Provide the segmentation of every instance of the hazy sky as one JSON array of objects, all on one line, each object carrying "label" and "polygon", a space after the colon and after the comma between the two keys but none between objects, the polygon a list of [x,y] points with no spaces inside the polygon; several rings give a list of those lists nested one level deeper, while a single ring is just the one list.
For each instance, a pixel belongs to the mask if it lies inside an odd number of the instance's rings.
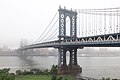
[{"label": "hazy sky", "polygon": [[27,39],[29,43],[35,41],[46,27],[54,15],[57,11],[59,7],[60,4],[62,8],[63,7],[66,6],[66,8],[71,9],[69,8],[78,9],[96,8],[103,8],[116,7],[120,7],[120,0],[0,0],[0,47],[4,46],[8,46],[10,48],[15,48],[19,47],[19,42],[20,44],[21,39]]}]

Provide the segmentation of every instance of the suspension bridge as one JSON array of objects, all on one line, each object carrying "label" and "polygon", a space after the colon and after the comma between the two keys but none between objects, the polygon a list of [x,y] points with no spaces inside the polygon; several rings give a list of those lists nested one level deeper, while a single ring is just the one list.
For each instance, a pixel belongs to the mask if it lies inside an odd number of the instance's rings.
[{"label": "suspension bridge", "polygon": [[[95,9],[71,9],[69,10],[64,7],[64,8],[59,7],[58,11],[57,12],[44,31],[34,43],[30,45],[24,46],[19,48],[20,51],[25,52],[28,50],[38,48],[47,48],[52,47],[58,49],[58,73],[61,74],[77,73],[81,73],[82,72],[82,68],[78,65],[77,60],[77,51],[78,49],[82,49],[85,47],[120,47],[120,9],[119,7],[115,8],[111,8]],[[67,50],[70,54],[69,64],[67,66],[66,61],[66,54]]]}]

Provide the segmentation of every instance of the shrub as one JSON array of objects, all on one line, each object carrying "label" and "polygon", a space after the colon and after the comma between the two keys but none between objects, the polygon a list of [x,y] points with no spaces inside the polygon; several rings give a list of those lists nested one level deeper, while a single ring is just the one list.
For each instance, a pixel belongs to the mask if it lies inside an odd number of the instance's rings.
[{"label": "shrub", "polygon": [[56,79],[57,80],[62,80],[62,77],[61,76]]},{"label": "shrub", "polygon": [[63,80],[68,80],[66,78]]},{"label": "shrub", "polygon": [[33,74],[37,75],[44,74],[42,70],[35,68],[30,70],[30,71],[34,73]]},{"label": "shrub", "polygon": [[56,80],[57,78],[57,76],[56,75],[52,75],[51,80]]},{"label": "shrub", "polygon": [[24,75],[32,75],[34,73],[31,71],[24,70],[22,73]]},{"label": "shrub", "polygon": [[50,71],[50,74],[52,74],[56,75],[58,72],[57,65],[53,65]]},{"label": "shrub", "polygon": [[46,68],[43,72],[44,75],[48,75],[49,74],[49,70],[47,69]]},{"label": "shrub", "polygon": [[41,75],[39,74],[43,75],[47,75],[52,74],[53,75],[57,75],[58,72],[57,65],[53,65],[50,71],[48,69],[42,70],[35,68],[31,69],[30,71],[24,70],[25,71],[17,70],[16,71],[16,75],[30,75],[28,74],[33,75]]},{"label": "shrub", "polygon": [[111,80],[110,77],[106,78],[101,77],[103,78],[100,80]]},{"label": "shrub", "polygon": [[8,77],[8,80],[15,80],[15,74],[14,73],[10,73]]},{"label": "shrub", "polygon": [[22,71],[20,70],[16,70],[16,75],[22,75]]},{"label": "shrub", "polygon": [[15,74],[13,73],[9,73],[10,69],[11,68],[3,68],[5,69],[0,69],[0,80],[15,80]]}]

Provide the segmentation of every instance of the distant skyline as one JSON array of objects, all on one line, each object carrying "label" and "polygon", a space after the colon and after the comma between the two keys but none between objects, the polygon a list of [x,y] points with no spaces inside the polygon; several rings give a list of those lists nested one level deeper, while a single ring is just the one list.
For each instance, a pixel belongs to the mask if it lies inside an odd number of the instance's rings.
[{"label": "distant skyline", "polygon": [[62,8],[63,7],[66,6],[67,9],[72,9],[70,8],[77,9],[81,9],[98,8],[103,8],[116,7],[120,7],[120,1],[118,0],[41,0],[43,1],[39,0],[0,0],[0,47],[7,46],[10,48],[18,48],[21,40],[24,39],[26,39],[29,43],[33,43],[41,34],[45,29],[49,23],[56,12],[57,12],[60,4]]}]

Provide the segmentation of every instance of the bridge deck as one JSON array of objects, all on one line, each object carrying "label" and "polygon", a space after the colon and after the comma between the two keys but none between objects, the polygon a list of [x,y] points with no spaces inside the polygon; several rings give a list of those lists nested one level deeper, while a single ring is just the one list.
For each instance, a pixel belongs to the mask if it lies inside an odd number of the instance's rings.
[{"label": "bridge deck", "polygon": [[79,48],[84,47],[120,47],[120,33],[116,33],[114,34],[101,35],[95,36],[84,37],[78,38],[69,39],[63,40],[58,41],[60,40],[58,40],[47,42],[34,44],[30,45],[20,48],[22,50],[28,49],[39,48],[54,47],[54,48],[65,47],[79,47],[77,48],[81,47]]}]

